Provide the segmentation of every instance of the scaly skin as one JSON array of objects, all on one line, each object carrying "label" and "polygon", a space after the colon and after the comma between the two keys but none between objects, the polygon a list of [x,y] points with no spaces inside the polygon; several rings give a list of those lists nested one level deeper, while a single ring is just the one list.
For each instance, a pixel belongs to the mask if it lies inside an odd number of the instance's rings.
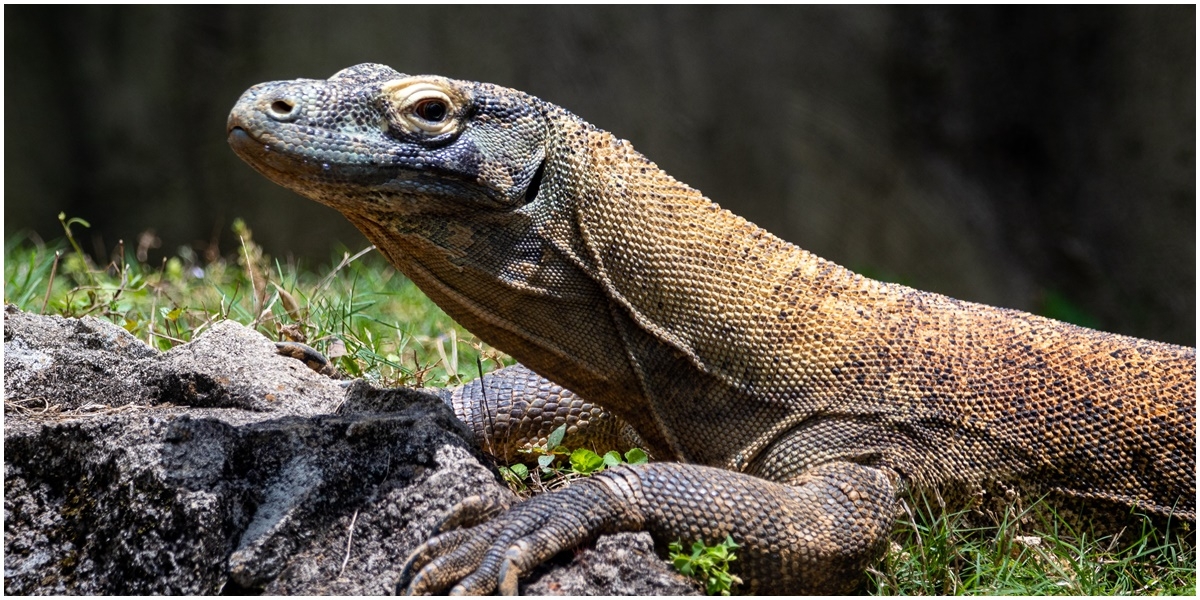
[{"label": "scaly skin", "polygon": [[439,396],[472,431],[484,450],[504,463],[513,463],[530,457],[518,451],[536,444],[544,444],[550,433],[562,424],[568,425],[562,443],[570,448],[589,448],[601,454],[609,450],[625,451],[646,445],[633,428],[602,408],[549,381],[523,366],[517,365],[488,375],[462,386],[438,390]]},{"label": "scaly skin", "polygon": [[[1192,349],[1094,331],[1012,310],[988,307],[864,278],[785,242],[726,210],[666,174],[624,142],[556,106],[513,89],[430,76],[406,76],[384,66],[366,64],[344,70],[330,79],[275,82],[252,87],[238,102],[229,119],[229,142],[244,160],[271,180],[342,212],[404,273],[462,325],[553,382],[531,386],[557,395],[563,387],[631,424],[656,458],[678,461],[618,469],[518,505],[488,521],[459,515],[450,522],[475,526],[442,534],[415,551],[402,578],[408,592],[515,592],[517,579],[539,562],[603,531],[645,529],[662,545],[673,539],[734,540],[742,545],[737,565],[751,593],[834,592],[851,589],[883,546],[901,495],[929,491],[980,497],[996,492],[1107,507],[1120,506],[1195,521],[1195,353]],[[529,438],[543,435],[557,424],[519,408],[508,415]],[[486,437],[479,410],[463,405],[458,413]]]}]

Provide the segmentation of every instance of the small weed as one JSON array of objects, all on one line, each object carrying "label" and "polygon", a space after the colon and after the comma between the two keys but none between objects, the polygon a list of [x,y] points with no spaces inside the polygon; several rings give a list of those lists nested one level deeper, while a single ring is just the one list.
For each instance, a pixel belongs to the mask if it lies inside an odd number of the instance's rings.
[{"label": "small weed", "polygon": [[706,545],[701,541],[693,542],[690,553],[684,553],[682,541],[674,541],[669,544],[670,559],[675,569],[682,574],[697,580],[703,584],[708,595],[729,596],[736,585],[741,584],[743,580],[729,572],[730,563],[736,560],[734,550],[739,547],[728,534],[724,541],[711,546]]},{"label": "small weed", "polygon": [[[641,448],[634,448],[622,454],[614,450],[601,455],[589,449],[583,448],[570,449],[562,444],[567,428],[565,422],[550,433],[545,444],[529,446],[518,451],[529,455],[537,465],[537,471],[532,471],[523,463],[500,467],[501,474],[517,493],[529,493],[529,487],[526,482],[535,483],[539,492],[564,486],[575,478],[589,476],[621,464],[642,464],[648,462],[648,455]],[[531,475],[540,471],[540,476],[535,479]]]},{"label": "small weed", "polygon": [[521,462],[506,466],[502,465],[498,466],[499,472],[509,487],[520,496],[524,497],[529,495],[529,488],[526,483],[530,473],[528,467]]}]

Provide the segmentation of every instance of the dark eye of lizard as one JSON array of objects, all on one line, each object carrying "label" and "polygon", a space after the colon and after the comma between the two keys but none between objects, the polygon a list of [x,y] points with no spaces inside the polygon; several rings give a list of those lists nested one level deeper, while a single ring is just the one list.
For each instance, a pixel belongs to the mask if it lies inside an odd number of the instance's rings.
[{"label": "dark eye of lizard", "polygon": [[448,107],[444,101],[437,99],[426,99],[419,102],[414,106],[413,110],[416,115],[425,120],[434,123],[440,122],[446,118],[448,111]]}]

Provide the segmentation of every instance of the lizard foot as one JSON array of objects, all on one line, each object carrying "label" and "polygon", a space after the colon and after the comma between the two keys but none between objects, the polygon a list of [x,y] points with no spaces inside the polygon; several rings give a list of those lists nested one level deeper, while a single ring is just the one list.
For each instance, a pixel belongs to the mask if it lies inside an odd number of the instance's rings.
[{"label": "lizard foot", "polygon": [[601,533],[647,530],[664,550],[669,541],[702,541],[709,544],[731,537],[739,545],[736,569],[748,593],[845,593],[856,587],[868,563],[883,551],[894,514],[896,490],[886,470],[837,461],[811,469],[787,485],[711,467],[674,463],[653,463],[613,468],[554,492],[543,494],[518,504],[485,523],[478,513],[496,511],[497,507],[482,500],[468,499],[445,520],[446,527],[478,525],[442,533],[414,550],[403,568],[397,592],[411,594],[486,594],[496,590],[503,594],[517,594],[519,579],[559,552],[581,545]]},{"label": "lizard foot", "polygon": [[[626,511],[623,500],[598,476],[554,493],[544,494],[522,502],[505,512],[500,504],[479,498],[470,498],[454,508],[439,530],[460,526],[469,527],[442,533],[430,539],[412,552],[403,569],[397,587],[397,594],[418,595],[443,593],[449,588],[449,595],[481,595],[497,590],[503,595],[517,595],[520,578],[559,552],[579,545],[601,533],[621,528]],[[495,519],[487,520],[488,514],[500,514]]]}]

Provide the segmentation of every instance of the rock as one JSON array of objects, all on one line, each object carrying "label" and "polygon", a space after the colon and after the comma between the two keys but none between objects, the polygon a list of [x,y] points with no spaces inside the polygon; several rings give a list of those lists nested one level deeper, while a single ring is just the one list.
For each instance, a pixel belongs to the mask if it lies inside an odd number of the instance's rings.
[{"label": "rock", "polygon": [[602,594],[643,596],[652,595],[698,595],[701,590],[699,584],[678,574],[655,554],[653,538],[646,532],[625,532],[600,537],[593,548],[584,548],[578,551],[565,568],[552,564],[535,571],[521,589],[525,595],[568,595],[581,596]]},{"label": "rock", "polygon": [[[511,494],[449,408],[433,394],[408,389],[380,390],[360,381],[345,385],[314,373],[295,360],[275,355],[273,343],[254,331],[231,322],[216,323],[192,342],[162,354],[106,321],[29,315],[7,306],[4,325],[5,425],[5,592],[9,594],[197,594],[242,593],[363,595],[392,593],[407,555],[429,537],[450,507],[472,494],[508,498]],[[564,554],[529,578],[522,589],[537,594],[695,593],[698,588],[657,557],[647,534],[604,535],[593,548]]]},{"label": "rock", "polygon": [[69,319],[53,316],[47,317],[25,314],[8,305],[4,312],[4,377],[6,413],[10,402],[29,402],[31,408],[78,410],[91,403],[115,407],[133,404],[146,405],[154,393],[145,383],[145,372],[159,353],[114,324],[89,317]]},{"label": "rock", "polygon": [[279,411],[297,415],[312,415],[332,412],[345,394],[339,383],[310,370],[299,361],[278,355],[273,343],[255,331],[231,321],[219,321],[195,339],[164,354],[154,350],[113,323],[90,317],[74,319],[26,314],[9,305],[5,311],[5,401],[25,401],[31,411],[38,408],[85,412],[114,407],[173,404],[192,407],[241,408],[257,411]]}]

